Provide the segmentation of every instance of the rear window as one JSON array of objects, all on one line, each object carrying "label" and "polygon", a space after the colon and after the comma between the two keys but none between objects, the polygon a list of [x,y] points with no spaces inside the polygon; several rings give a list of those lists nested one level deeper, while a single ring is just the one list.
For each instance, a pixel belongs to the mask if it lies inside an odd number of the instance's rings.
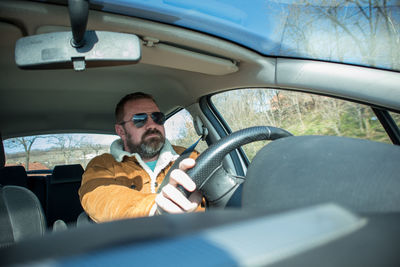
[{"label": "rear window", "polygon": [[27,171],[43,170],[52,169],[57,165],[72,164],[80,164],[85,168],[87,164],[93,157],[109,151],[110,144],[119,137],[116,135],[90,134],[54,134],[52,135],[41,135],[11,138],[4,141],[4,145],[6,156],[6,166],[20,165],[24,166]]}]

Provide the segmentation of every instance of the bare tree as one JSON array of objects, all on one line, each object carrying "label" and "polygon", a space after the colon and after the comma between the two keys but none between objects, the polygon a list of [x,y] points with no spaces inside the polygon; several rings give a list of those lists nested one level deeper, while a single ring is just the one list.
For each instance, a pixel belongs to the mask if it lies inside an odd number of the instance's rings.
[{"label": "bare tree", "polygon": [[[317,1],[321,4],[313,5],[314,1],[302,0],[300,4],[290,5],[287,11],[288,15],[285,19],[285,26],[283,30],[281,52],[295,56],[317,58],[336,61],[348,61],[359,64],[396,69],[400,68],[400,33],[396,30],[399,26],[399,18],[395,14],[399,11],[393,9],[388,0],[327,0]],[[380,62],[376,62],[375,58],[381,58]]]},{"label": "bare tree", "polygon": [[25,137],[13,138],[5,142],[5,146],[6,146],[10,148],[14,148],[22,146],[25,152],[25,169],[28,170],[29,170],[30,159],[31,151],[33,145],[35,141],[39,138],[41,138],[38,136],[34,136],[30,137]]},{"label": "bare tree", "polygon": [[52,136],[53,140],[53,143],[58,147],[63,155],[65,164],[69,164],[75,148],[76,148],[76,145],[77,141],[75,140],[73,135],[69,134],[64,134],[60,135]]},{"label": "bare tree", "polygon": [[96,153],[94,154],[98,155],[100,154],[100,150],[101,152],[104,148],[104,146],[100,144],[93,143],[89,143],[90,150],[91,149]]}]

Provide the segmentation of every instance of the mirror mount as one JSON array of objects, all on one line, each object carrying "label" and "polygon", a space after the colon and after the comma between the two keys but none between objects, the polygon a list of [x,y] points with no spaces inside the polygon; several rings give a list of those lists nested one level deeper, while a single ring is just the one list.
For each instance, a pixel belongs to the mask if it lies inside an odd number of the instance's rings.
[{"label": "mirror mount", "polygon": [[84,35],[85,37],[86,28],[88,19],[89,7],[89,0],[68,0],[68,6],[71,25],[73,38],[71,41],[71,45],[76,48],[84,46],[85,42]]}]

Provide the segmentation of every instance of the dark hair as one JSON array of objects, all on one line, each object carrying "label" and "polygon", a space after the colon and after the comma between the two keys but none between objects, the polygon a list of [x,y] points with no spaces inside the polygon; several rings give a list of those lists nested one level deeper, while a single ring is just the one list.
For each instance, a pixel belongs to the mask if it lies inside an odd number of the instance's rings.
[{"label": "dark hair", "polygon": [[122,98],[118,103],[115,110],[115,115],[116,123],[119,123],[123,121],[124,113],[124,107],[127,102],[134,100],[145,99],[149,99],[156,103],[156,102],[152,95],[141,92],[137,92],[126,95]]}]

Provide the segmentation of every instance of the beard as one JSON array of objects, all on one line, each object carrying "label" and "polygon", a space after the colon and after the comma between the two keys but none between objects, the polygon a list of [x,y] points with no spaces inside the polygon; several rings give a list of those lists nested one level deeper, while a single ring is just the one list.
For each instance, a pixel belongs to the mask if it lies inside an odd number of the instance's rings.
[{"label": "beard", "polygon": [[[159,154],[165,143],[165,138],[162,134],[161,132],[156,129],[148,129],[143,135],[139,144],[136,144],[131,141],[132,139],[130,134],[126,130],[125,132],[127,136],[127,147],[130,151],[132,153],[136,153],[140,155],[142,159],[150,159],[154,157]],[[159,135],[151,138],[146,139],[147,135],[148,136],[152,134],[154,134]]]}]

